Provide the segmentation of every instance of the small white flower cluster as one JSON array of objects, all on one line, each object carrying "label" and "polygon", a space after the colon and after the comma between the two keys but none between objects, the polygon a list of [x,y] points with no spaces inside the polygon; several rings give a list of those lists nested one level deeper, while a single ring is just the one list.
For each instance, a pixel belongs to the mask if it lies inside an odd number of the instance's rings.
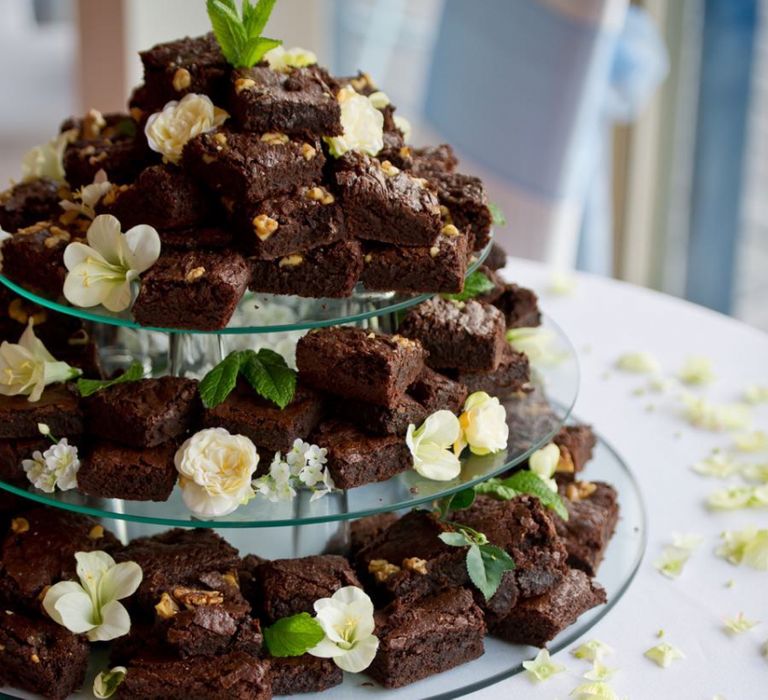
[{"label": "small white flower cluster", "polygon": [[80,466],[77,446],[69,445],[67,438],[63,438],[43,452],[35,451],[30,459],[22,459],[22,466],[29,480],[34,487],[46,493],[53,493],[57,487],[63,491],[77,488],[77,476]]},{"label": "small white flower cluster", "polygon": [[74,199],[79,201],[62,200],[59,204],[65,212],[75,212],[75,215],[82,215],[92,220],[96,217],[95,207],[99,202],[110,190],[112,186],[107,177],[107,173],[102,169],[95,174],[92,184],[84,186],[74,193]]},{"label": "small white flower cluster", "polygon": [[299,438],[295,440],[291,449],[284,457],[278,452],[271,463],[269,473],[254,480],[252,484],[254,491],[264,496],[272,502],[288,501],[295,497],[298,489],[305,487],[312,491],[311,501],[317,500],[334,490],[335,486],[327,467],[327,449],[305,442]]}]

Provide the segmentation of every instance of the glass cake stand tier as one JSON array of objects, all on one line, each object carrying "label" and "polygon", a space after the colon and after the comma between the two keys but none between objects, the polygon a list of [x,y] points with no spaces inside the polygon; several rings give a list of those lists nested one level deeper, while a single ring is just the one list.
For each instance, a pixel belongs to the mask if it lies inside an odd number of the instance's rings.
[{"label": "glass cake stand tier", "polygon": [[98,517],[169,526],[220,528],[251,528],[309,524],[349,520],[371,514],[410,508],[446,496],[508,470],[524,461],[533,451],[548,443],[569,416],[578,392],[579,372],[575,350],[561,329],[545,317],[542,331],[550,336],[551,355],[557,361],[544,366],[533,366],[533,392],[504,400],[510,432],[507,450],[491,455],[483,456],[469,455],[462,458],[462,471],[458,478],[449,482],[430,481],[410,470],[385,481],[331,494],[311,503],[309,492],[300,492],[292,502],[271,503],[260,495],[230,515],[208,521],[193,517],[185,505],[177,487],[167,502],[149,502],[89,497],[75,490],[47,494],[27,486],[16,486],[0,481],[0,489],[45,504]]},{"label": "glass cake stand tier", "polygon": [[[132,319],[130,312],[113,313],[99,306],[91,309],[80,308],[46,298],[28,290],[0,273],[0,282],[16,294],[40,306],[93,323],[171,334],[171,340],[176,335],[225,335],[277,333],[310,329],[342,324],[354,323],[382,316],[392,315],[427,300],[433,293],[416,295],[391,292],[372,292],[359,285],[350,297],[339,299],[320,298],[316,299],[285,295],[246,293],[241,300],[227,328],[213,331],[143,326]],[[493,241],[493,236],[484,249],[474,256],[467,270],[467,276],[479,267],[489,254]]]},{"label": "glass cake stand tier", "polygon": [[[608,481],[617,489],[621,511],[621,517],[597,577],[607,592],[608,603],[586,613],[573,625],[565,630],[547,646],[552,654],[570,647],[604,617],[615,612],[616,605],[629,588],[642,560],[646,545],[647,521],[643,500],[637,482],[625,462],[608,443],[599,438],[592,461],[584,472],[588,479]],[[522,672],[522,662],[535,657],[537,649],[486,637],[484,656],[467,664],[400,689],[383,689],[363,675],[345,675],[344,684],[323,693],[302,695],[303,700],[357,700],[368,697],[386,700],[449,700],[476,691]],[[108,655],[104,650],[93,654],[91,666],[83,691],[73,696],[73,700],[92,700],[91,688],[94,674],[108,667]],[[281,535],[290,540],[292,528],[280,528],[270,532],[270,538],[252,538],[250,544],[252,552],[268,556],[270,552],[264,551],[265,540],[278,539]],[[37,696],[6,688],[0,690],[0,696],[30,700]],[[247,533],[222,532],[224,537],[235,540],[233,536]],[[245,550],[240,542],[234,541],[243,554]],[[584,661],[584,670],[588,670],[588,663]]]}]

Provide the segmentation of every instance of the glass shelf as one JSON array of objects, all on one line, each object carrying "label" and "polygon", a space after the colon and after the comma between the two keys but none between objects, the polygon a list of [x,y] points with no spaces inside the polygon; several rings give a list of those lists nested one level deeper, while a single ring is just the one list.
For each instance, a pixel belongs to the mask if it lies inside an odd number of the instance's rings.
[{"label": "glass shelf", "polygon": [[[621,514],[615,534],[607,550],[605,558],[596,578],[606,590],[608,603],[586,613],[573,625],[565,630],[547,646],[552,654],[571,646],[605,616],[613,614],[617,604],[632,583],[645,551],[647,535],[647,519],[641,494],[635,478],[619,455],[603,440],[599,438],[592,461],[587,467],[585,475],[590,479],[611,482],[618,491]],[[321,700],[332,697],[338,700],[359,700],[366,697],[390,700],[447,700],[474,692],[522,672],[522,661],[533,658],[537,650],[531,647],[512,644],[486,636],[484,655],[475,661],[400,689],[383,689],[363,675],[345,675],[344,683],[326,693],[301,695],[304,700]],[[108,666],[107,651],[100,650],[93,654],[90,672],[83,691],[73,696],[73,700],[92,700],[91,688],[94,675]],[[8,688],[4,697],[32,699],[38,697]],[[275,530],[274,536],[284,533],[290,540],[292,527]],[[251,545],[256,553],[260,553],[261,542],[253,541]]]},{"label": "glass shelf", "polygon": [[[37,295],[0,274],[0,282],[18,295],[40,306],[87,321],[126,328],[160,332],[169,334],[224,335],[271,333],[302,330],[358,322],[385,315],[391,315],[429,299],[433,294],[412,295],[392,292],[367,292],[362,285],[358,286],[351,297],[340,299],[314,299],[285,295],[246,293],[241,300],[228,326],[223,329],[211,331],[143,326],[133,320],[129,312],[113,313],[101,307],[90,309],[78,308]],[[474,257],[468,268],[467,275],[477,269],[487,257],[493,242],[493,234],[487,246]]]},{"label": "glass shelf", "polygon": [[579,373],[575,350],[560,328],[545,317],[543,329],[552,336],[552,354],[559,360],[554,364],[532,368],[534,389],[531,393],[504,401],[510,430],[509,444],[505,451],[481,457],[472,455],[462,458],[462,473],[450,483],[427,480],[411,470],[385,481],[331,494],[312,503],[308,493],[301,492],[291,503],[271,503],[260,496],[228,516],[209,521],[196,519],[185,506],[177,487],[168,501],[161,503],[94,498],[74,491],[45,494],[31,487],[17,487],[0,481],[0,488],[40,503],[105,518],[170,526],[220,528],[250,528],[308,524],[347,520],[375,513],[410,508],[453,493],[505,471],[527,459],[530,453],[549,442],[569,415],[578,393]]}]

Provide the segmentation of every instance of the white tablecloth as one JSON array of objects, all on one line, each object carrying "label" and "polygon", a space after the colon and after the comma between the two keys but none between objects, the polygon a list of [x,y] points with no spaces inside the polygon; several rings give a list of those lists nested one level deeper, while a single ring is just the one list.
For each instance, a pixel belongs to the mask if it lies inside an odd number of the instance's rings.
[{"label": "white tablecloth", "polygon": [[[581,391],[574,411],[613,444],[637,476],[647,504],[649,524],[648,552],[632,585],[618,605],[580,641],[597,638],[616,650],[604,663],[619,670],[610,682],[620,697],[636,699],[709,700],[718,695],[727,700],[756,700],[768,697],[768,660],[761,655],[761,646],[768,641],[768,573],[730,564],[715,554],[721,531],[755,525],[768,528],[768,510],[710,512],[704,505],[707,495],[727,483],[698,475],[689,468],[716,447],[726,447],[732,442],[727,432],[715,433],[691,427],[680,415],[680,402],[660,394],[635,395],[634,390],[648,385],[648,377],[617,372],[612,368],[619,354],[646,349],[658,358],[666,374],[674,374],[690,354],[712,357],[716,381],[697,391],[716,402],[736,402],[748,385],[768,385],[768,335],[729,318],[672,297],[611,280],[579,274],[572,294],[556,295],[546,292],[552,281],[549,271],[537,264],[511,259],[503,276],[539,291],[542,309],[563,327],[578,351],[582,374]],[[590,666],[564,650],[553,657],[568,670],[543,682],[533,682],[524,673],[468,697],[474,698],[566,699]],[[674,532],[699,534],[706,537],[677,580],[662,576],[653,565]],[[646,650],[664,640],[684,651],[685,657],[664,670],[642,656]],[[741,613],[762,624],[736,637],[724,633],[723,620]],[[768,431],[768,403],[753,408],[754,428]],[[768,462],[768,451],[750,458]],[[662,641],[655,636],[661,628],[666,633]]]}]

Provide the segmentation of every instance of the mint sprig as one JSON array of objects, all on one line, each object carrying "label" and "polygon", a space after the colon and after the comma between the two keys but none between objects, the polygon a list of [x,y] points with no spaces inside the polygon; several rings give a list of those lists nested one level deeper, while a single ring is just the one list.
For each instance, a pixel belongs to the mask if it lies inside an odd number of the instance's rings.
[{"label": "mint sprig", "polygon": [[282,356],[271,350],[263,348],[257,352],[252,350],[234,351],[217,365],[200,381],[199,388],[201,399],[205,407],[212,408],[222,403],[236,387],[238,376],[243,376],[259,395],[275,404],[282,409],[290,403],[295,393],[296,385],[296,372],[289,367]]},{"label": "mint sprig", "polygon": [[521,470],[503,479],[493,478],[474,487],[477,493],[487,494],[500,500],[508,500],[522,494],[532,495],[539,499],[544,506],[553,511],[564,520],[568,520],[568,511],[560,495],[556,492],[551,490],[545,482],[536,474],[527,470]]},{"label": "mint sprig", "polygon": [[242,9],[240,13],[234,0],[207,0],[206,6],[215,36],[227,61],[236,68],[249,68],[259,62],[268,51],[282,44],[282,41],[261,36],[275,4],[276,0],[258,0],[254,6],[250,0],[242,0]]},{"label": "mint sprig", "polygon": [[476,270],[469,275],[464,282],[464,286],[461,292],[452,294],[443,294],[444,298],[450,300],[464,302],[491,291],[495,285],[483,272]]},{"label": "mint sprig", "polygon": [[507,223],[506,217],[500,207],[496,204],[492,202],[488,202],[488,208],[491,214],[494,226],[505,226]]},{"label": "mint sprig", "polygon": [[292,616],[280,619],[272,625],[264,629],[263,634],[264,641],[269,652],[274,657],[293,657],[302,655],[315,646],[325,637],[324,630],[315,618],[304,612]]},{"label": "mint sprig", "polygon": [[76,382],[76,387],[81,397],[87,397],[92,395],[103,389],[126,382],[138,381],[144,377],[145,371],[142,364],[138,362],[134,362],[120,375],[112,379],[108,380],[85,379],[81,378]]}]

